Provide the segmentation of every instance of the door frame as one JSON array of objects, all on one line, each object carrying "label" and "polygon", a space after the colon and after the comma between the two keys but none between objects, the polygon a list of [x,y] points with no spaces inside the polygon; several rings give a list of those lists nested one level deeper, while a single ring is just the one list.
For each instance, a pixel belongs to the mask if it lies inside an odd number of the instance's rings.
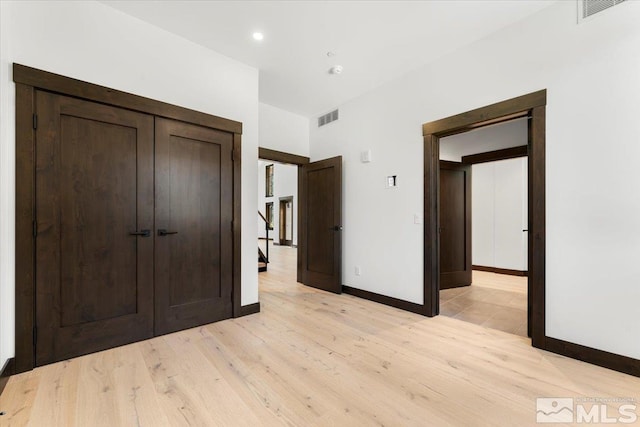
[{"label": "door frame", "polygon": [[35,300],[36,296],[35,277],[35,236],[37,232],[35,217],[35,129],[37,125],[35,102],[36,90],[42,90],[160,117],[182,121],[227,132],[233,134],[233,224],[233,269],[232,288],[233,318],[259,311],[259,307],[241,306],[241,145],[242,123],[177,106],[37,69],[13,63],[13,79],[16,89],[16,137],[15,264],[15,344],[14,373],[20,373],[33,369],[35,365]]},{"label": "door frame", "polygon": [[302,271],[303,267],[301,255],[301,248],[303,248],[306,242],[300,232],[302,225],[300,211],[300,195],[302,184],[301,182],[302,178],[302,166],[310,163],[310,158],[303,156],[293,154],[261,147],[258,147],[258,159],[273,161],[285,164],[297,165],[298,186],[296,195],[293,196],[297,198],[298,220],[298,244],[296,249],[297,251],[297,282],[302,282]]},{"label": "door frame", "polygon": [[439,262],[440,262],[438,229],[439,225],[439,139],[474,129],[523,117],[528,117],[528,228],[529,232],[528,247],[528,268],[529,274],[528,287],[532,346],[545,349],[545,188],[545,127],[546,89],[424,124],[423,123],[424,159],[424,293],[423,314],[432,317],[439,314]]}]

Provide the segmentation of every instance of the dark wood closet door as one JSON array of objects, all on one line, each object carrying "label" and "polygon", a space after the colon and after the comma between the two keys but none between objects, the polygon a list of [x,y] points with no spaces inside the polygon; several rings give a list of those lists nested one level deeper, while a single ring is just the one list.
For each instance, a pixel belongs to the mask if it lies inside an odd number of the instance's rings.
[{"label": "dark wood closet door", "polygon": [[470,285],[472,280],[471,257],[471,165],[445,161],[440,161],[440,282],[440,288],[445,289]]},{"label": "dark wood closet door", "polygon": [[38,91],[36,97],[38,124],[36,134],[36,296],[36,364],[41,365],[151,337],[153,332],[153,236],[145,237],[130,233],[145,229],[153,230],[153,117],[125,110]]},{"label": "dark wood closet door", "polygon": [[233,192],[232,159],[233,134],[171,120],[156,118],[156,237],[155,260],[155,334],[163,334],[231,317],[232,313],[232,246]]},{"label": "dark wood closet door", "polygon": [[342,156],[328,159],[303,165],[300,178],[300,209],[301,227],[299,240],[302,266],[302,284],[337,293],[342,293],[342,221],[341,217],[342,209],[341,203],[342,199]]}]

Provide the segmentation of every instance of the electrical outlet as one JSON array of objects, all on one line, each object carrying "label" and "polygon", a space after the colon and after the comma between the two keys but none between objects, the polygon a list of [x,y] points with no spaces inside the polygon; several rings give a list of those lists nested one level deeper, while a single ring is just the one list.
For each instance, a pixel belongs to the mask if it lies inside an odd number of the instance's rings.
[{"label": "electrical outlet", "polygon": [[355,269],[355,275],[357,276],[361,276],[361,268],[360,266],[356,266]]}]

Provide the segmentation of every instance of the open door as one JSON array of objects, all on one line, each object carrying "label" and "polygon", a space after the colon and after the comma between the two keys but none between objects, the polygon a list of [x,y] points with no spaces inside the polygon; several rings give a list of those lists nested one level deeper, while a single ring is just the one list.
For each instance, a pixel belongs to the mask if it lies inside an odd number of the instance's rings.
[{"label": "open door", "polygon": [[440,161],[440,289],[446,289],[471,285],[472,278],[471,255],[471,165],[446,161]]},{"label": "open door", "polygon": [[328,159],[303,165],[299,174],[299,216],[300,220],[299,231],[299,258],[298,262],[299,278],[303,284],[336,293],[341,293],[342,289],[341,277],[342,273],[342,232],[341,204],[342,198],[342,156]]}]

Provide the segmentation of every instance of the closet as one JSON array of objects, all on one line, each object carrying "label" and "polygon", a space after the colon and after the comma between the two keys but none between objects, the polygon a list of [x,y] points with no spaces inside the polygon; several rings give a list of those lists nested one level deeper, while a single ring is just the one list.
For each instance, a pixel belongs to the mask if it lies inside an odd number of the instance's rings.
[{"label": "closet", "polygon": [[33,313],[34,317],[33,350],[34,362],[37,366],[228,318],[233,315],[234,255],[240,244],[234,245],[234,215],[239,208],[234,191],[234,139],[239,143],[238,135],[232,132],[152,114],[135,105],[127,108],[36,88],[32,90],[33,111]]}]

